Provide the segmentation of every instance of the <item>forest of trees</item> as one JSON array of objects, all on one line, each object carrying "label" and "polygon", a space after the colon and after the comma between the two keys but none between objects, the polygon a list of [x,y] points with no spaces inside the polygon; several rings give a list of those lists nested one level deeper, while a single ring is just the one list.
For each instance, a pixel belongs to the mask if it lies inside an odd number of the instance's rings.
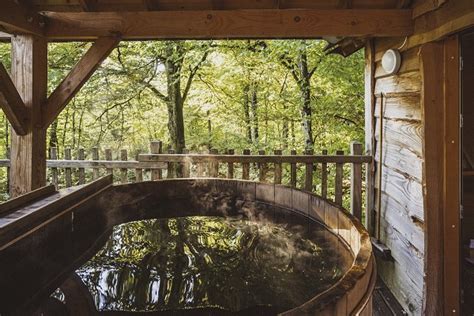
[{"label": "forest of trees", "polygon": [[[185,148],[193,152],[204,152],[211,148],[221,151],[231,148],[240,153],[245,147],[254,150],[295,149],[299,151],[313,149],[317,152],[324,148],[332,152],[339,149],[347,150],[351,140],[362,141],[364,128],[363,87],[363,53],[359,52],[347,58],[323,53],[327,42],[315,40],[274,40],[268,41],[229,40],[225,41],[169,41],[123,42],[111,54],[48,130],[48,147],[57,147],[60,154],[67,146],[73,149],[97,147],[102,148],[127,149],[131,158],[138,152],[147,152],[150,140],[160,140],[179,153]],[[49,92],[54,89],[89,47],[91,43],[50,43],[49,48]],[[8,123],[2,113],[0,120],[4,127],[0,129],[0,155],[4,158],[10,142]],[[0,43],[0,60],[10,69],[10,43]]]}]

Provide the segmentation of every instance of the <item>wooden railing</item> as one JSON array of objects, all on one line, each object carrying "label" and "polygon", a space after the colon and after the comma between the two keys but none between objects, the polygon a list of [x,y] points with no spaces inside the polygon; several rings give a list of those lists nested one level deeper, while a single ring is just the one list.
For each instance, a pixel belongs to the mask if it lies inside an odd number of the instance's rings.
[{"label": "wooden railing", "polygon": [[[117,156],[118,160],[113,160],[112,150],[106,149],[102,152],[105,157],[100,157],[100,152],[98,148],[92,148],[89,154],[92,159],[86,160],[86,152],[79,148],[73,160],[71,149],[65,149],[61,160],[55,147],[50,149],[50,157],[47,161],[48,173],[48,181],[58,187],[66,187],[83,184],[96,179],[105,174],[113,174],[116,182],[124,183],[180,177],[210,177],[231,178],[284,184],[316,193],[325,198],[333,200],[337,204],[347,206],[356,217],[361,218],[362,212],[363,174],[363,166],[371,162],[371,157],[362,155],[362,144],[352,142],[350,155],[344,155],[344,151],[337,151],[335,155],[329,155],[326,149],[317,155],[310,152],[299,154],[293,150],[287,154],[283,154],[282,150],[276,150],[269,156],[264,150],[252,155],[248,148],[240,154],[235,154],[235,150],[228,150],[224,153],[219,154],[217,150],[212,150],[207,154],[193,154],[185,151],[185,154],[175,154],[171,149],[166,154],[162,152],[163,147],[160,141],[150,143],[150,153],[138,155],[135,160],[129,160],[127,150],[121,150]],[[10,162],[7,158],[0,161],[0,167],[9,168]]]}]

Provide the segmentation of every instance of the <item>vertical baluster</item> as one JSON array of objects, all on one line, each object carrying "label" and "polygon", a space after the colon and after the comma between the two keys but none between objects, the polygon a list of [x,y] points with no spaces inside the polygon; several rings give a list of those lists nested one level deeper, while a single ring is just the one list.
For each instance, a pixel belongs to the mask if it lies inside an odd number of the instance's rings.
[{"label": "vertical baluster", "polygon": [[[261,182],[265,182],[266,178],[267,166],[265,162],[262,162],[258,164],[259,172],[259,181]],[[265,150],[259,150],[259,155],[264,156],[265,154]]]},{"label": "vertical baluster", "polygon": [[[127,168],[121,168],[121,183],[124,184],[128,182],[128,172]],[[126,161],[128,160],[128,156],[127,151],[126,149],[122,149],[120,155],[121,161]]]},{"label": "vertical baluster", "polygon": [[[351,212],[354,216],[360,220],[362,219],[362,165],[359,163],[353,163],[351,166]],[[351,142],[351,155],[362,155],[362,144],[357,142]]]},{"label": "vertical baluster", "polygon": [[[174,178],[174,170],[175,164],[172,162],[168,162],[167,165],[167,178],[169,179]],[[168,152],[168,154],[173,154],[176,152],[172,149],[169,149]]]},{"label": "vertical baluster", "polygon": [[[57,189],[59,188],[58,173],[58,169],[56,168],[51,168],[52,172],[52,183],[55,187]],[[56,160],[58,159],[57,154],[57,149],[56,147],[52,147],[51,149],[50,147],[50,156],[51,160]]]},{"label": "vertical baluster", "polygon": [[[327,198],[327,194],[328,180],[327,182],[328,176],[328,169],[326,161],[321,164],[321,196],[325,199]],[[322,155],[327,155],[328,150],[323,150],[322,153]]]},{"label": "vertical baluster", "polygon": [[[276,162],[274,165],[274,183],[277,184],[281,184],[282,180],[282,163],[280,162]],[[274,150],[274,155],[279,156],[283,155],[282,154],[282,150]]]},{"label": "vertical baluster", "polygon": [[[71,187],[72,185],[72,181],[71,168],[65,168],[65,177],[66,187]],[[70,148],[66,148],[64,154],[65,161],[66,160],[71,160],[71,150]]]},{"label": "vertical baluster", "polygon": [[[150,142],[150,153],[153,154],[161,154],[162,152],[162,142],[160,141],[154,141]],[[160,169],[151,169],[151,180],[154,181],[160,179],[162,179],[162,170]]]},{"label": "vertical baluster", "polygon": [[201,162],[197,162],[196,165],[197,173],[197,177],[204,177],[205,169],[205,164]]},{"label": "vertical baluster", "polygon": [[[291,164],[290,162],[290,186],[292,187],[296,187],[296,178],[297,176],[296,163],[292,162]],[[291,150],[291,155],[296,155],[296,150]]]},{"label": "vertical baluster", "polygon": [[[182,177],[185,178],[189,178],[190,176],[191,163],[190,162],[187,158],[187,155],[184,162],[182,164]],[[189,150],[186,148],[183,149],[183,154],[188,155],[189,154]]]},{"label": "vertical baluster", "polygon": [[[228,162],[227,165],[227,178],[232,179],[234,178],[234,163],[232,162]],[[234,149],[229,149],[227,153],[229,155],[234,155],[235,152]]]},{"label": "vertical baluster", "polygon": [[[96,160],[95,161],[99,160],[99,151],[97,147],[93,147],[95,148],[92,148],[92,160]],[[94,180],[98,178],[99,178],[100,174],[99,172],[99,168],[97,167],[93,167],[93,171],[92,178]]]},{"label": "vertical baluster", "polygon": [[[143,170],[140,168],[136,168],[135,171],[135,182],[142,182],[143,180]],[[138,161],[138,157],[140,153],[139,150],[136,155],[135,160]]]},{"label": "vertical baluster", "polygon": [[[250,169],[250,165],[248,162],[244,162],[243,164],[242,162],[242,179],[247,180],[249,180]],[[250,150],[248,149],[244,149],[243,151],[243,155],[250,155]]]},{"label": "vertical baluster", "polygon": [[[85,184],[85,170],[83,167],[79,167],[78,170],[78,182],[80,185]],[[77,156],[79,161],[83,161],[85,158],[85,153],[83,148],[80,148],[78,151],[78,156]]]},{"label": "vertical baluster", "polygon": [[[313,163],[306,163],[305,166],[305,184],[304,189],[307,191],[312,192],[313,180]],[[305,153],[305,155],[313,155],[313,150],[306,150]]]},{"label": "vertical baluster", "polygon": [[[342,206],[343,190],[343,163],[336,163],[335,187],[335,203]],[[344,151],[338,151],[337,150],[336,155],[340,156],[344,155]]]},{"label": "vertical baluster", "polygon": [[[11,191],[10,186],[10,172],[11,168],[9,167],[7,167],[7,181],[6,188],[10,194]],[[10,147],[8,147],[6,153],[6,157],[9,161],[9,162],[11,166],[11,151]],[[57,182],[56,184],[56,190],[57,188]]]},{"label": "vertical baluster", "polygon": [[[106,161],[110,161],[111,162],[113,160],[112,155],[112,150],[110,149],[105,149],[105,159]],[[113,168],[107,168],[106,172],[108,173],[106,174],[112,174],[113,176]]]},{"label": "vertical baluster", "polygon": [[[217,178],[219,174],[219,164],[216,156],[212,156],[211,159],[211,161],[209,163],[209,176],[215,178]],[[210,152],[211,156],[212,155],[218,155],[218,150],[216,149],[211,149]]]}]

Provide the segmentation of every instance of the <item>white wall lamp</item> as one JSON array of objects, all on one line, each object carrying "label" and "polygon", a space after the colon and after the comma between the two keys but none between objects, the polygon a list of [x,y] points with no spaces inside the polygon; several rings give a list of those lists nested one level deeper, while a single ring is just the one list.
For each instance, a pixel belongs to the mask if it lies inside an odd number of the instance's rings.
[{"label": "white wall lamp", "polygon": [[399,71],[401,64],[401,57],[400,52],[396,49],[388,49],[384,54],[382,58],[382,66],[385,71],[388,75],[392,75],[397,73]]}]

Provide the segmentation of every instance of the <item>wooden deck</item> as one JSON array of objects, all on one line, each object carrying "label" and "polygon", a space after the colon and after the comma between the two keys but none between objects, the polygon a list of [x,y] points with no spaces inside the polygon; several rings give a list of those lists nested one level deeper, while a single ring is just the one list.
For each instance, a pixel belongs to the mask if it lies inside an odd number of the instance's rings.
[{"label": "wooden deck", "polygon": [[407,314],[387,287],[379,277],[374,290],[373,297],[373,316],[391,316],[389,315],[398,316],[408,315]]}]

